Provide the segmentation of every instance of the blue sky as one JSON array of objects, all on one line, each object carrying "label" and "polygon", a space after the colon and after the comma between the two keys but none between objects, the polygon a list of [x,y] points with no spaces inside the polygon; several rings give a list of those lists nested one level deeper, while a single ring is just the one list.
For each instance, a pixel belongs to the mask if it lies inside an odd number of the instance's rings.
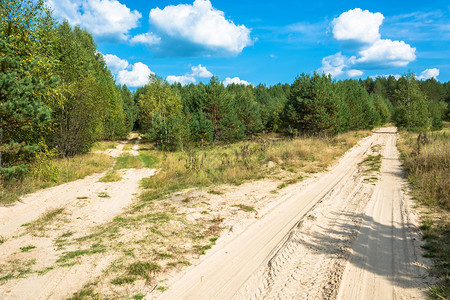
[{"label": "blue sky", "polygon": [[144,85],[149,74],[154,73],[172,82],[190,83],[207,82],[213,74],[226,84],[230,82],[260,84],[292,83],[297,75],[317,71],[331,74],[335,79],[366,78],[370,76],[401,75],[413,71],[420,80],[434,77],[443,82],[450,81],[450,2],[446,1],[374,1],[363,3],[359,1],[283,1],[188,0],[182,1],[156,0],[152,1],[122,0],[47,0],[57,18],[85,28],[93,34],[99,48],[118,83],[134,87]]}]

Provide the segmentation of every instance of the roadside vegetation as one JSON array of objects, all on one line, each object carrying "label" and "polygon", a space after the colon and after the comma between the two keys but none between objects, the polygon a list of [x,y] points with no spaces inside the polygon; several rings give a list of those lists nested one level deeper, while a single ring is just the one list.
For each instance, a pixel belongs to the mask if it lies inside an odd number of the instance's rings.
[{"label": "roadside vegetation", "polygon": [[439,281],[430,287],[430,298],[435,299],[450,299],[450,175],[450,123],[446,122],[443,130],[430,133],[425,135],[411,132],[401,132],[401,137],[399,144],[408,178],[411,183],[413,196],[421,204],[422,222],[421,228],[425,242],[426,256],[431,258],[434,263],[431,274],[437,277]]}]

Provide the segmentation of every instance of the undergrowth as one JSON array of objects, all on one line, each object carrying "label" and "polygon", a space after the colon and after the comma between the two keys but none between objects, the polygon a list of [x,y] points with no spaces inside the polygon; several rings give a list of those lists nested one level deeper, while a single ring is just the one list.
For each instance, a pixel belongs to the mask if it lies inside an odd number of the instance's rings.
[{"label": "undergrowth", "polygon": [[418,134],[402,132],[399,144],[399,149],[401,152],[407,174],[412,187],[412,195],[423,205],[425,212],[422,217],[422,223],[421,228],[425,242],[424,248],[426,252],[425,256],[429,257],[433,259],[434,265],[431,270],[431,274],[438,278],[438,283],[430,287],[429,294],[432,299],[450,299],[450,177],[450,124],[446,122],[446,128],[440,131],[427,134],[426,139],[421,136],[418,140]]}]

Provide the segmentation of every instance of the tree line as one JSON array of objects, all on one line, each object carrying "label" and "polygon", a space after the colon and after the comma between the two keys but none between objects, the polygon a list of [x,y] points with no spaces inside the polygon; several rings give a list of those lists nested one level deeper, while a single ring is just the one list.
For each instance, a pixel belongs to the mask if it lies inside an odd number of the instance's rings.
[{"label": "tree line", "polygon": [[218,143],[227,143],[241,141],[266,132],[278,132],[288,135],[332,135],[350,130],[373,128],[393,120],[398,127],[413,130],[442,129],[442,120],[449,120],[450,84],[433,80],[417,81],[412,73],[397,79],[392,76],[373,79],[336,81],[326,74],[300,74],[292,84],[260,85],[225,85],[213,76],[208,84],[172,85],[157,76],[151,76],[146,85],[132,92],[125,86],[117,86],[90,33],[79,27],[71,27],[67,22],[57,23],[43,1],[7,0],[1,3],[0,19],[0,174],[2,178],[21,178],[36,157],[71,156],[89,151],[97,140],[124,138],[131,130],[138,130],[159,148],[172,151]]}]

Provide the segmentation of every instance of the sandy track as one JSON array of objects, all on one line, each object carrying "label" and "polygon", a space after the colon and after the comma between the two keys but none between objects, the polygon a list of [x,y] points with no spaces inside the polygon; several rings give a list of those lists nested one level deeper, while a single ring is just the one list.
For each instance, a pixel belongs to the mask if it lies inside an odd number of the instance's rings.
[{"label": "sandy track", "polygon": [[423,292],[423,279],[427,270],[423,267],[417,245],[420,237],[414,225],[415,217],[411,212],[402,190],[403,183],[401,165],[398,152],[395,146],[396,137],[391,135],[383,152],[381,178],[377,185],[365,212],[358,237],[353,246],[350,257],[345,270],[338,299],[425,299]]},{"label": "sandy track", "polygon": [[[331,299],[337,298],[348,299],[423,298],[424,284],[420,277],[427,271],[418,260],[418,240],[414,225],[405,199],[401,191],[402,184],[400,164],[395,147],[396,137],[395,128],[386,128],[365,139],[352,149],[326,174],[305,188],[288,194],[280,200],[279,204],[227,244],[212,250],[197,266],[192,267],[169,283],[169,290],[161,295],[161,299]],[[367,154],[375,151],[383,151],[383,167],[380,181],[374,186],[364,181],[363,167],[359,164]],[[370,248],[366,247],[370,240]]]},{"label": "sandy track", "polygon": [[[155,169],[121,169],[122,180],[118,182],[98,182],[99,178],[103,176],[106,172],[89,176],[83,179],[39,191],[22,197],[20,202],[8,207],[0,207],[0,234],[7,241],[0,245],[0,270],[5,263],[12,264],[16,261],[34,261],[34,267],[42,269],[55,266],[55,262],[64,250],[57,250],[55,244],[57,240],[63,233],[70,232],[76,237],[88,234],[92,228],[107,222],[127,208],[139,192],[139,183],[142,178],[154,175]],[[86,282],[100,275],[103,271],[114,259],[114,255],[106,255],[101,257],[86,258],[82,264],[78,264],[68,267],[52,269],[42,275],[35,274],[22,278],[5,282],[0,285],[0,299],[61,299],[81,289]],[[26,228],[21,225],[35,220],[48,211],[57,208],[64,208],[58,220],[43,232],[38,234],[28,232]],[[31,252],[19,252],[19,248],[31,244],[37,248]],[[122,142],[110,155],[119,156],[126,142]],[[138,141],[133,149],[137,153]]]}]

